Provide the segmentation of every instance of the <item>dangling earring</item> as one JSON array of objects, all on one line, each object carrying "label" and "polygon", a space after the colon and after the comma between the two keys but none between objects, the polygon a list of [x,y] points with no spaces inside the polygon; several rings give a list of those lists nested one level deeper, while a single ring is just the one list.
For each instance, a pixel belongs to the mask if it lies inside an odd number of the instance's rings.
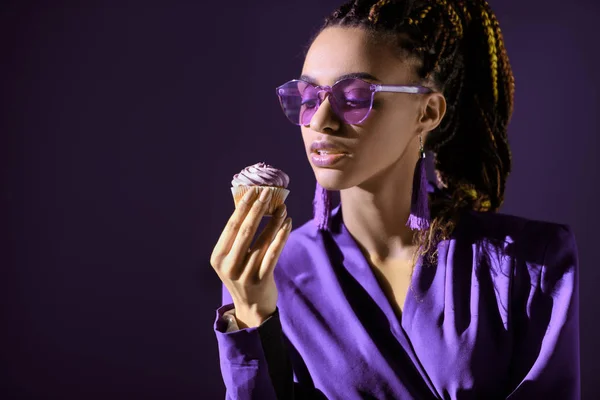
[{"label": "dangling earring", "polygon": [[419,136],[420,144],[419,159],[416,165],[414,173],[411,200],[411,208],[409,217],[406,225],[415,230],[424,230],[430,227],[430,214],[428,200],[426,171],[425,160],[426,157],[421,134]]},{"label": "dangling earring", "polygon": [[319,230],[329,230],[329,221],[331,212],[332,204],[331,193],[320,185],[317,180],[316,187],[315,196],[313,202],[313,219],[317,225]]}]

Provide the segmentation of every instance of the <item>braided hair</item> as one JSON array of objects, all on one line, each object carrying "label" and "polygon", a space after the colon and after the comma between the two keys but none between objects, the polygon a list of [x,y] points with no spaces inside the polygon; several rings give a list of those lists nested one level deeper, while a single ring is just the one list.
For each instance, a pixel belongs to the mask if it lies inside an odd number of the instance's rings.
[{"label": "braided hair", "polygon": [[446,114],[438,127],[429,133],[424,144],[426,150],[434,153],[436,174],[442,187],[438,194],[430,198],[432,221],[428,230],[417,232],[420,254],[434,255],[437,241],[448,237],[455,226],[461,211],[468,209],[479,211],[497,211],[503,202],[506,181],[511,169],[511,155],[507,137],[507,127],[513,111],[514,91],[514,79],[498,21],[486,0],[355,0],[343,5],[328,17],[319,32],[329,27],[361,27],[375,38],[389,39],[400,53],[416,57],[421,61],[418,70],[419,77],[443,93],[447,102]]}]

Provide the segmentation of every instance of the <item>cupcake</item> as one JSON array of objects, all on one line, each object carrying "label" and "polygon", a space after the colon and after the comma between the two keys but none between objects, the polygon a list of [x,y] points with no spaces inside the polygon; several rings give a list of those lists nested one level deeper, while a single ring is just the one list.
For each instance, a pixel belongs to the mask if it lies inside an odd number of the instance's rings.
[{"label": "cupcake", "polygon": [[261,162],[244,168],[240,173],[234,175],[231,189],[236,207],[248,190],[253,190],[260,191],[265,188],[273,192],[267,209],[264,215],[272,215],[278,206],[284,203],[289,193],[287,187],[289,183],[289,178],[287,174],[282,171],[267,164]]}]

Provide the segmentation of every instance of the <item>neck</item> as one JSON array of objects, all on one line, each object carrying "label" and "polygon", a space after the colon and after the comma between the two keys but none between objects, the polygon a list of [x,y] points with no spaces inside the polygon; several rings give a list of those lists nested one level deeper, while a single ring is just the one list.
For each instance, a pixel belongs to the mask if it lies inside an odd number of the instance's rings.
[{"label": "neck", "polygon": [[407,260],[411,259],[416,249],[413,231],[406,225],[410,212],[413,174],[418,155],[410,156],[405,153],[397,162],[360,185],[340,191],[342,214],[345,226],[369,257],[381,260]]}]

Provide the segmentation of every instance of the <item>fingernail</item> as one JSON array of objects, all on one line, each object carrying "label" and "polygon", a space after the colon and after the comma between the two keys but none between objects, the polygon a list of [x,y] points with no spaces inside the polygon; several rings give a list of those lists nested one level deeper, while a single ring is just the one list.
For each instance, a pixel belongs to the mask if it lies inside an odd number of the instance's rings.
[{"label": "fingernail", "polygon": [[286,207],[284,204],[280,206],[278,211],[276,215],[278,216],[276,217],[282,218],[286,213]]},{"label": "fingernail", "polygon": [[290,230],[292,225],[292,223],[291,218],[289,218],[284,222],[283,227],[283,229],[286,230]]},{"label": "fingernail", "polygon": [[248,190],[244,195],[242,199],[245,202],[250,202],[250,200],[254,197],[255,191],[251,189],[252,190]]},{"label": "fingernail", "polygon": [[264,203],[265,202],[270,199],[270,198],[272,191],[268,189],[263,189],[263,190],[260,195],[259,200]]}]

